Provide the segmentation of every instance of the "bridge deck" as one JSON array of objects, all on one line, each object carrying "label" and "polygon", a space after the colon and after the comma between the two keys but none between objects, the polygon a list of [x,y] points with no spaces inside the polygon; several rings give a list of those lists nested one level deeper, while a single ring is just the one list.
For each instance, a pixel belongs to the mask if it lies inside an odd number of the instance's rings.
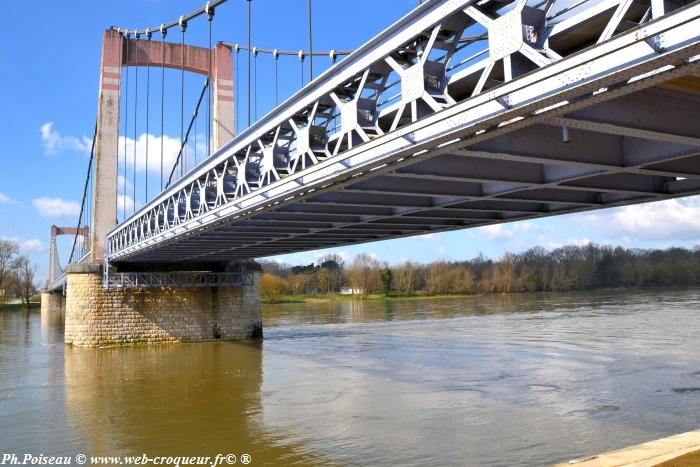
[{"label": "bridge deck", "polygon": [[[549,26],[549,44],[532,52],[525,46],[499,60],[499,71],[494,67],[498,44],[489,37],[492,60],[477,61],[448,75],[444,104],[432,96],[411,97],[410,66],[401,75],[401,100],[380,107],[373,125],[352,124],[343,112],[352,98],[333,105],[342,90],[364,96],[362,88],[367,82],[388,84],[387,55],[411,42],[410,37],[441,38],[436,23],[474,32],[480,12],[461,12],[470,2],[430,1],[315,81],[218,152],[112,232],[108,240],[110,262],[154,262],[217,261],[264,256],[443,231],[664,199],[700,193],[700,128],[696,123],[700,104],[700,4],[696,2],[645,23],[643,16],[651,14],[648,2],[603,1],[590,8],[564,14]],[[333,131],[325,144],[326,157],[286,172],[273,162],[279,148],[288,159],[303,143],[303,121],[317,122],[315,112],[342,116],[341,130]],[[605,36],[616,16],[629,23],[643,23],[610,39]],[[261,186],[243,187],[256,153]],[[283,134],[291,134],[286,143],[279,143]]]}]

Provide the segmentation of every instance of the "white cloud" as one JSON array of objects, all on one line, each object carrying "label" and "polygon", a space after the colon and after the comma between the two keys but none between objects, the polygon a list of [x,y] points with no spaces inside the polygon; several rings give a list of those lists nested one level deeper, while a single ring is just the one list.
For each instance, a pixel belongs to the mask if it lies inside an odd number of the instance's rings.
[{"label": "white cloud", "polygon": [[440,242],[444,241],[441,235],[436,233],[427,233],[429,234],[419,235],[421,236],[416,236],[415,239],[425,241],[429,241]]},{"label": "white cloud", "polygon": [[[126,136],[126,148],[124,135],[119,137],[118,146],[118,155],[121,166],[124,160],[124,154],[126,154],[126,163],[128,170],[133,170],[134,164],[134,149],[136,150],[135,163],[137,173],[143,173],[147,167],[150,173],[159,174],[161,169],[161,139],[163,146],[163,177],[166,181],[179,154],[180,144],[180,139],[166,135],[162,137],[143,133],[136,140]],[[195,152],[191,141],[185,148],[186,167],[189,169],[193,167],[195,162]],[[206,153],[206,138],[200,134],[197,139],[197,160],[202,161]],[[148,143],[148,165],[146,161],[146,143]]]},{"label": "white cloud", "polygon": [[22,240],[19,242],[21,250],[27,252],[43,252],[48,250],[48,246],[41,241],[37,239],[29,239],[25,240]]},{"label": "white cloud", "polygon": [[120,192],[123,188],[124,189],[128,192],[132,190],[133,189],[133,185],[131,181],[127,178],[123,177],[123,175],[118,175],[117,178],[117,187]]},{"label": "white cloud", "polygon": [[439,255],[444,257],[448,256],[448,250],[444,247],[442,246],[438,246],[437,249]]},{"label": "white cloud", "polygon": [[615,208],[610,211],[583,216],[583,223],[590,228],[598,229],[609,238],[635,240],[658,241],[691,241],[700,240],[700,197],[696,196],[682,199],[674,199],[651,203],[641,204]]},{"label": "white cloud", "polygon": [[53,129],[53,122],[47,122],[41,126],[40,131],[41,139],[45,154],[53,155],[66,150],[75,151],[85,153],[89,153],[91,149],[92,140],[85,135],[80,138],[69,136],[65,136]]},{"label": "white cloud", "polygon": [[18,237],[3,237],[4,240],[9,240],[14,242],[18,244],[21,251],[25,253],[44,252],[48,250],[48,246],[41,241],[37,239],[22,239]]},{"label": "white cloud", "polygon": [[559,241],[553,240],[544,235],[539,235],[539,245],[549,250],[560,248],[567,245],[583,246],[593,242],[589,238],[569,238],[564,241]]},{"label": "white cloud", "polygon": [[41,197],[33,200],[33,204],[34,206],[42,217],[50,218],[61,217],[77,217],[80,212],[80,206],[78,203],[71,201],[67,201],[60,198],[55,198]]},{"label": "white cloud", "polygon": [[513,228],[515,231],[524,232],[533,232],[538,230],[538,226],[535,224],[531,222],[515,222],[517,223],[513,224]]},{"label": "white cloud", "polygon": [[512,238],[513,232],[502,224],[488,225],[490,226],[479,227],[479,231],[485,235],[487,239],[491,241],[502,242]]},{"label": "white cloud", "polygon": [[13,204],[14,202],[10,197],[2,193],[0,193],[0,204]]},{"label": "white cloud", "polygon": [[[119,195],[117,198],[117,214],[121,215],[125,207],[126,211],[126,215],[129,216],[135,211],[134,206],[134,201],[132,197],[127,195]],[[136,209],[140,208],[142,204],[136,203]]]}]

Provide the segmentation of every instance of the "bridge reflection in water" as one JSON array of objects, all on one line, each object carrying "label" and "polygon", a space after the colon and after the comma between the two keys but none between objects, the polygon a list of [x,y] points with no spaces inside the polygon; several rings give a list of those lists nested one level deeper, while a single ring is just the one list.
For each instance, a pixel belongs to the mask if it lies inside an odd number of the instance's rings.
[{"label": "bridge reflection in water", "polygon": [[323,463],[299,446],[278,442],[257,422],[261,409],[262,355],[260,343],[221,343],[167,345],[148,347],[107,349],[97,352],[87,349],[65,348],[65,394],[69,421],[80,437],[87,440],[91,455],[138,455],[145,453],[150,456],[207,456],[250,453],[256,465],[287,463],[299,465]]}]

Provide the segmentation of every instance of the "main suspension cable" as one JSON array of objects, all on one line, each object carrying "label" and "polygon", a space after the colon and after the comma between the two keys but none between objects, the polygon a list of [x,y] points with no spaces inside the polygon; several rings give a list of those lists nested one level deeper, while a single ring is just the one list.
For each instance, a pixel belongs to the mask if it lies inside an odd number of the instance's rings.
[{"label": "main suspension cable", "polygon": [[[338,57],[343,57],[351,54],[354,50],[338,50],[332,49],[330,50],[315,50],[311,52],[316,57],[328,57],[334,64]],[[279,56],[285,55],[299,57],[299,52],[303,52],[305,56],[309,55],[309,50],[269,49],[262,47],[255,47],[258,51],[259,54],[263,54],[274,55],[276,50]],[[241,50],[248,50],[248,46],[244,44],[221,41],[218,43],[234,49],[237,47]]]},{"label": "main suspension cable", "polygon": [[[258,50],[258,54],[265,54],[274,55],[276,51],[279,56],[297,56],[301,52],[306,56],[311,55],[308,50],[274,49],[258,47],[254,47]],[[330,50],[320,50],[310,52],[316,57],[327,56],[334,64],[338,57],[350,55],[353,51],[351,50],[338,50],[332,49]],[[220,44],[230,48],[234,48],[238,47],[239,50],[248,50],[248,45],[237,43],[232,43],[225,41],[221,41]]]},{"label": "main suspension cable", "polygon": [[[160,32],[166,31],[171,28],[179,26],[181,18],[182,19],[187,22],[199,16],[207,14],[206,13],[207,6],[204,6],[189,14],[183,15],[180,18],[173,21],[166,23],[160,25]],[[214,8],[226,2],[228,0],[212,0],[207,4],[210,8]],[[145,34],[149,30],[153,31],[159,29],[159,26],[137,30],[133,28],[133,33],[137,33]],[[115,26],[110,26],[111,30],[123,31],[128,30],[125,28],[119,28]]]},{"label": "main suspension cable", "polygon": [[73,262],[74,255],[80,229],[88,195],[89,184],[91,177],[92,164],[94,159],[94,154],[95,144],[97,132],[97,123],[96,121],[91,147],[91,153],[90,158],[88,164],[88,168],[85,182],[84,186],[83,197],[81,205],[81,209],[79,215],[78,224],[78,228],[75,235],[72,250],[69,259],[69,263]]},{"label": "main suspension cable", "polygon": [[184,150],[188,140],[190,132],[196,119],[207,88],[210,84],[210,80],[207,78],[198,99],[196,107],[190,122],[182,144],[181,144],[179,152],[175,162],[174,163],[167,182],[165,186],[166,190],[171,183],[174,174],[182,157],[184,157]]},{"label": "main suspension cable", "polygon": [[197,130],[198,122],[198,118],[197,116],[194,120],[194,163],[196,167],[198,160],[197,137],[198,133],[198,128]]}]

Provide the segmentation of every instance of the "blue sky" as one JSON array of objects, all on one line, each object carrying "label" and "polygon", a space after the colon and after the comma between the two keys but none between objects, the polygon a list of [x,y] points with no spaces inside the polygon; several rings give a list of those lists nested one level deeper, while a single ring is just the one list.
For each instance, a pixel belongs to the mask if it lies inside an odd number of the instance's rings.
[{"label": "blue sky", "polygon": [[[5,22],[0,31],[0,62],[4,66],[0,78],[0,134],[0,237],[15,239],[39,266],[39,280],[47,275],[49,229],[52,224],[67,226],[76,224],[96,110],[101,34],[110,24],[130,28],[158,25],[200,7],[204,1],[182,0],[108,0],[97,2],[85,1],[45,2],[30,8],[20,2],[5,2],[3,7]],[[691,247],[700,243],[700,201],[696,198],[680,200],[461,231],[333,249],[349,259],[358,252],[371,252],[392,264],[407,259],[422,261],[471,258],[481,252],[496,258],[506,251],[519,251],[537,245],[551,248],[569,243],[598,242],[645,248],[662,248],[674,245]],[[354,49],[414,7],[416,0],[369,1],[361,0],[346,3],[341,12],[336,1],[314,0],[314,49]],[[296,50],[306,47],[306,0],[253,0],[253,46]],[[231,0],[215,13],[214,41],[246,42],[246,1]],[[275,104],[273,60],[266,56],[258,57],[257,106],[259,118]],[[174,141],[179,141],[179,98],[179,73],[170,70],[166,75],[166,134]],[[301,68],[297,59],[280,59],[280,98],[288,96],[299,88]],[[193,20],[187,32],[187,43],[206,45],[206,20]],[[186,114],[190,113],[203,81],[199,75],[186,77]],[[277,259],[291,263],[307,263],[330,250],[282,256]],[[137,206],[145,202],[144,178],[145,164],[137,162]],[[245,88],[239,95],[239,122],[245,123]],[[326,58],[315,58],[316,75],[330,63]],[[71,239],[64,239],[59,245],[63,259],[69,252]],[[146,133],[143,115],[135,128],[137,139]],[[140,103],[144,103],[145,71],[140,71]],[[129,127],[127,154],[133,149],[134,127]],[[151,171],[150,190],[154,194],[158,174]],[[173,31],[167,39],[179,42],[179,32]],[[154,88],[160,83],[157,71],[151,77]],[[159,126],[159,119],[150,117],[151,128]],[[151,99],[151,105],[160,105],[159,97]],[[199,119],[199,132],[204,128],[204,120]],[[245,67],[245,56],[240,56],[241,67]],[[240,79],[245,78],[245,68],[241,68]]]}]

